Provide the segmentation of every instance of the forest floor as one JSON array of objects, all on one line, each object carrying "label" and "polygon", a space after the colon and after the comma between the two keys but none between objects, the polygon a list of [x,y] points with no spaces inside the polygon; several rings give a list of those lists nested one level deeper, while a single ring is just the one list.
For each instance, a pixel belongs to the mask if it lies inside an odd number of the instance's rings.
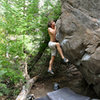
[{"label": "forest floor", "polygon": [[33,86],[30,92],[30,94],[34,94],[36,98],[42,97],[47,95],[46,94],[49,92],[52,92],[53,90],[54,83],[58,83],[60,87],[60,88],[67,87],[71,89],[75,92],[82,95],[88,96],[94,98],[96,98],[96,94],[92,91],[94,90],[91,90],[91,86],[90,88],[82,77],[81,73],[76,69],[78,68],[76,68],[71,65],[66,71],[66,75],[65,72],[63,74],[63,70],[61,73],[54,76],[50,76],[49,78],[42,79],[36,82]]},{"label": "forest floor", "polygon": [[[41,98],[39,97],[47,96],[45,95],[49,92],[55,91],[52,89],[54,88],[54,84],[57,83],[59,84],[60,88],[67,87],[74,91],[75,92],[82,95],[91,97],[92,98],[97,98],[96,94],[95,93],[91,87],[89,87],[85,80],[83,78],[81,74],[77,68],[75,66],[71,65],[68,67],[67,67],[64,65],[62,65],[61,68],[54,68],[55,75],[54,73],[54,75],[48,74],[50,73],[44,74],[47,76],[43,77],[36,82],[31,89],[30,94],[34,94],[36,98]],[[13,100],[14,100],[12,96],[12,99],[10,97],[9,99],[5,97],[4,97],[0,98],[0,100]]]}]

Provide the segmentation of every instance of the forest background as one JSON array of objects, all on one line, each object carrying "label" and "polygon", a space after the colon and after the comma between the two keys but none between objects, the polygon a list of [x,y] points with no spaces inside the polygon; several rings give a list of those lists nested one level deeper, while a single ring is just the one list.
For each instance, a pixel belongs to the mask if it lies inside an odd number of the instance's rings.
[{"label": "forest background", "polygon": [[[27,78],[26,75],[27,74],[28,74],[32,77],[40,73],[42,73],[45,77],[45,72],[42,71],[45,69],[47,69],[49,60],[50,56],[50,51],[48,48],[48,44],[49,38],[47,28],[48,21],[54,19],[52,20],[57,20],[59,17],[61,13],[61,4],[59,0],[44,0],[44,2],[42,2],[39,0],[0,0],[0,96],[7,96],[9,97],[14,96],[16,97],[20,92],[22,87],[25,83]],[[42,68],[46,63],[47,65],[47,67]],[[38,66],[36,66],[36,64],[38,61]],[[26,67],[26,71],[25,69]]]}]

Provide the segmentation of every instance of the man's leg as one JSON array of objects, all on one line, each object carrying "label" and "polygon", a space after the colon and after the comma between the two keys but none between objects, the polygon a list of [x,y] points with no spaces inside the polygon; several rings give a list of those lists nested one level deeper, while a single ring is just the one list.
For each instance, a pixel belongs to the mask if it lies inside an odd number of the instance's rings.
[{"label": "man's leg", "polygon": [[64,54],[63,56],[62,50],[59,43],[56,43],[56,46],[58,51],[61,56],[62,59],[64,59]]},{"label": "man's leg", "polygon": [[51,56],[51,59],[49,63],[49,69],[47,70],[51,71],[52,70],[52,66],[55,58],[55,56]]},{"label": "man's leg", "polygon": [[68,62],[68,59],[65,58],[63,54],[62,50],[59,43],[56,43],[56,46],[58,51],[61,56],[61,58],[65,61],[63,62]]}]

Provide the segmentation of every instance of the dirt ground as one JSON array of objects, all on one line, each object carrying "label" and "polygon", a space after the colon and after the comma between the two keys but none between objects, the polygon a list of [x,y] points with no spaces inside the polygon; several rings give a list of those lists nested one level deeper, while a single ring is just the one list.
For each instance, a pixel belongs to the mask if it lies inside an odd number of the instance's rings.
[{"label": "dirt ground", "polygon": [[66,73],[61,72],[64,73],[59,75],[53,76],[51,76],[48,78],[37,81],[33,86],[31,90],[30,94],[34,94],[36,98],[37,98],[41,97],[46,96],[47,93],[53,91],[53,89],[54,83],[55,83],[57,82],[60,86],[60,88],[67,87],[71,89],[75,92],[82,95],[89,96],[93,98],[96,98],[97,97],[93,90],[91,92],[91,86],[90,88],[82,77],[81,73],[74,67],[70,68],[68,68],[66,72]]}]

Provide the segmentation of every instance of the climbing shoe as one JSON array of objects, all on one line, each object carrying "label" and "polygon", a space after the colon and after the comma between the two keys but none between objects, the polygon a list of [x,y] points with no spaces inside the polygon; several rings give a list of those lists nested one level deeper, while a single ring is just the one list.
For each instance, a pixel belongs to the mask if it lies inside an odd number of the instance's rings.
[{"label": "climbing shoe", "polygon": [[49,70],[47,71],[53,75],[55,73],[51,70]]},{"label": "climbing shoe", "polygon": [[68,63],[70,61],[66,58],[63,59],[64,63]]}]

